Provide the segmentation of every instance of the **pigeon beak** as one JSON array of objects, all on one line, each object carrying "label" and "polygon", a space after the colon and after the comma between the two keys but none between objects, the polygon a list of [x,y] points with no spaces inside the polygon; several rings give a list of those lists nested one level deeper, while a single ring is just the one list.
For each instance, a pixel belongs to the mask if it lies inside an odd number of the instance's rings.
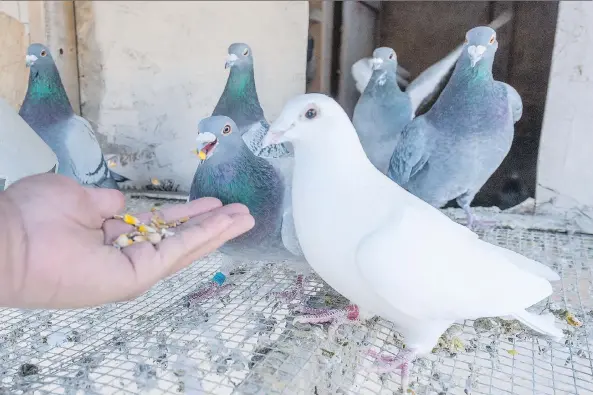
[{"label": "pigeon beak", "polygon": [[272,145],[278,144],[283,141],[281,141],[283,137],[284,132],[282,131],[278,131],[272,130],[270,129],[264,137],[262,141],[262,148],[265,148]]},{"label": "pigeon beak", "polygon": [[225,64],[225,69],[226,69],[233,66],[234,64],[238,59],[237,55],[233,54],[228,54]]},{"label": "pigeon beak", "polygon": [[267,133],[264,137],[262,141],[262,148],[264,148],[272,145],[279,144],[289,141],[288,132],[294,127],[294,123],[285,126],[280,123],[282,122],[275,121],[270,127]]},{"label": "pigeon beak", "polygon": [[467,48],[467,51],[470,58],[470,60],[472,69],[482,58],[486,50],[486,47],[481,45],[476,46],[472,45]]},{"label": "pigeon beak", "polygon": [[381,58],[377,58],[373,57],[371,60],[371,66],[373,70],[376,70],[380,68],[383,63],[383,61]]},{"label": "pigeon beak", "polygon": [[33,55],[26,55],[25,62],[27,67],[30,67],[34,65],[34,64],[37,60],[38,59],[37,56]]},{"label": "pigeon beak", "polygon": [[218,145],[218,141],[215,135],[206,131],[205,133],[198,133],[196,140],[199,144],[200,148],[193,151],[203,162],[212,155],[216,146]]}]

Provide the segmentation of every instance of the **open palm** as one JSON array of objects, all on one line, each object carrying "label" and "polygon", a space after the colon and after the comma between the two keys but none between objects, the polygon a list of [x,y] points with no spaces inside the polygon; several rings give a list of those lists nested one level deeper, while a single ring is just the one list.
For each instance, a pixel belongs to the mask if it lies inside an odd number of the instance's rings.
[{"label": "open palm", "polygon": [[[120,250],[111,245],[121,233],[132,231],[132,226],[110,218],[124,209],[124,196],[117,190],[85,188],[63,175],[46,174],[26,178],[10,186],[4,193],[14,214],[19,217],[23,236],[13,245],[15,258],[9,264],[9,275],[0,277],[0,286],[7,287],[15,297],[13,305],[23,307],[75,308],[128,299],[143,293],[158,281],[174,273],[216,249],[226,241],[254,227],[253,219],[245,206],[238,204],[223,206],[218,199],[205,198],[163,209],[161,213],[166,221],[189,217],[189,221],[175,229],[175,235],[167,238],[155,246],[148,242],[136,243]],[[148,222],[152,212],[136,215],[140,220]]]}]

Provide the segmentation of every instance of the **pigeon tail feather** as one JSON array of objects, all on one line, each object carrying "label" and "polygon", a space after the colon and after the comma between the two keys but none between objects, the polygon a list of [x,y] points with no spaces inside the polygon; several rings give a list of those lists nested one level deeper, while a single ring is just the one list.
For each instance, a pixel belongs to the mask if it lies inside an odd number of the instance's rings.
[{"label": "pigeon tail feather", "polygon": [[537,315],[524,310],[523,311],[512,314],[512,317],[521,322],[521,323],[538,332],[551,337],[558,341],[563,338],[563,331],[555,325],[555,319],[552,314],[542,315]]}]

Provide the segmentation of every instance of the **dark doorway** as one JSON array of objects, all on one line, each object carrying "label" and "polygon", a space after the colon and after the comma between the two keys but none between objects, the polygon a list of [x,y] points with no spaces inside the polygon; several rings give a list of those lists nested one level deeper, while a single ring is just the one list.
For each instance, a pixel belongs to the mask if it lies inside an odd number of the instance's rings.
[{"label": "dark doorway", "polygon": [[535,194],[538,149],[545,105],[559,2],[465,2],[420,2],[404,1],[390,2],[384,1],[379,15],[380,45],[394,47],[402,66],[411,72],[413,78],[426,68],[443,57],[463,40],[466,31],[475,26],[488,23],[505,10],[511,10],[514,18],[497,32],[499,44],[494,67],[494,79],[509,83],[521,94],[524,107],[522,118],[516,125],[514,143],[506,159],[485,185],[474,201],[476,206],[497,206],[503,209],[517,204]]}]

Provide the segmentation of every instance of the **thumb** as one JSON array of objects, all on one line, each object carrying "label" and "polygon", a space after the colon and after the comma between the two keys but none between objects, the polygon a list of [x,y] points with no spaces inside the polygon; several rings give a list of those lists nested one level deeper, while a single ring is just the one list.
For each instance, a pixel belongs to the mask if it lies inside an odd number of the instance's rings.
[{"label": "thumb", "polygon": [[98,188],[87,188],[87,193],[91,200],[94,207],[104,219],[110,218],[124,210],[125,206],[125,196],[119,191],[114,189]]}]

